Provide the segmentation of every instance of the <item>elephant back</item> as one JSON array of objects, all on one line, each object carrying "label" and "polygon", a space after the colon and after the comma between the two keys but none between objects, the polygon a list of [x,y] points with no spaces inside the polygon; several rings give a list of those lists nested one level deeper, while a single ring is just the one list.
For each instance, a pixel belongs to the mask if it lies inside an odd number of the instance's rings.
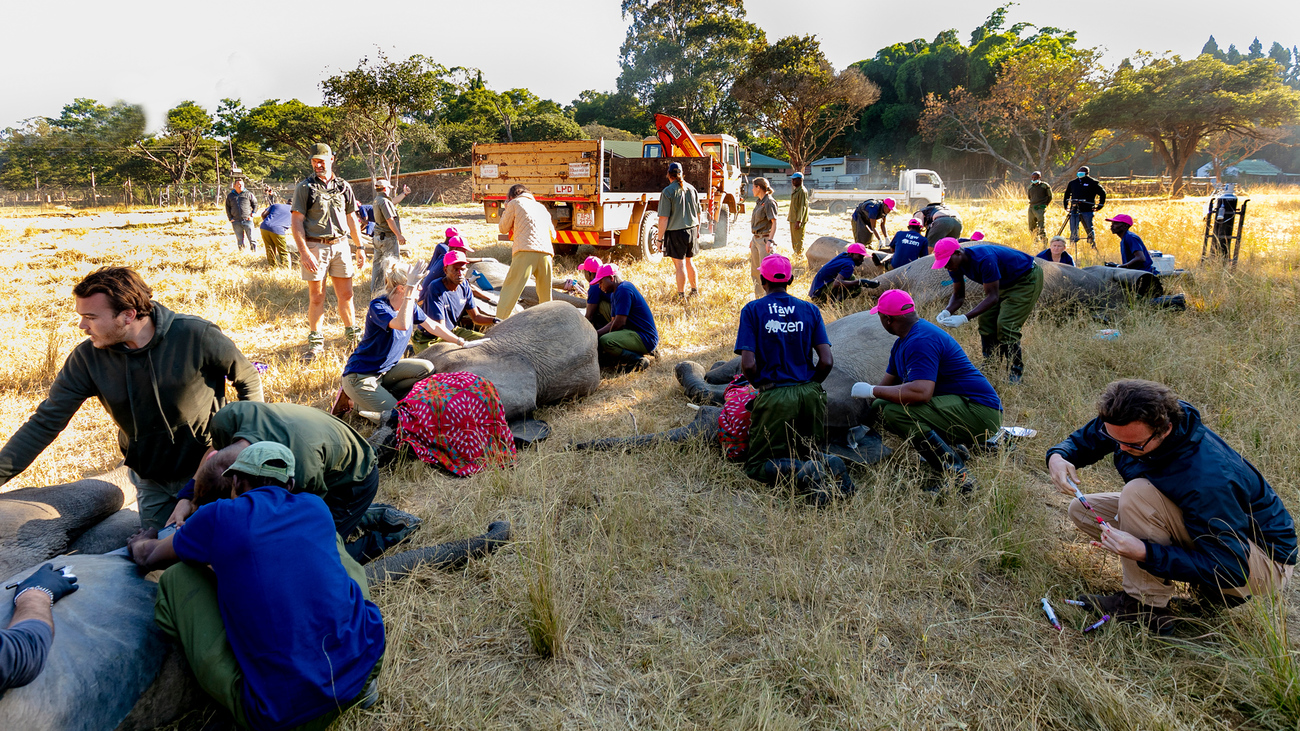
[{"label": "elephant back", "polygon": [[0,493],[0,575],[6,575],[41,562],[68,549],[69,545],[93,526],[136,500],[136,492],[124,466],[108,473],[54,486],[25,488]]},{"label": "elephant back", "polygon": [[[811,276],[817,272],[834,257],[846,251],[847,246],[852,242],[831,236],[822,236],[815,241],[805,250],[809,273],[809,279],[811,283]],[[855,270],[856,276],[874,278],[884,270],[872,262],[870,255]]]}]

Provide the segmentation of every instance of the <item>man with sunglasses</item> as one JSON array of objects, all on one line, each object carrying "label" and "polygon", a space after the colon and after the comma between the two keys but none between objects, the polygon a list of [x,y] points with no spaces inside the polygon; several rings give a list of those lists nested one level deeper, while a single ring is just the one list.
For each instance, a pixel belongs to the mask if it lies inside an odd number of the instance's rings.
[{"label": "man with sunglasses", "polygon": [[1285,506],[1257,469],[1202,423],[1199,412],[1162,384],[1141,380],[1121,380],[1110,383],[1097,401],[1098,417],[1046,452],[1052,481],[1060,492],[1073,496],[1079,480],[1077,468],[1091,465],[1110,455],[1125,484],[1121,492],[1087,494],[1086,505],[1076,497],[1068,511],[1077,528],[1092,538],[1092,545],[1122,557],[1123,591],[1109,595],[1084,595],[1079,599],[1096,612],[1117,620],[1142,622],[1161,635],[1171,632],[1176,616],[1169,606],[1178,580],[1190,584],[1199,611],[1236,606],[1254,595],[1278,593],[1291,576],[1298,555],[1295,526]]}]

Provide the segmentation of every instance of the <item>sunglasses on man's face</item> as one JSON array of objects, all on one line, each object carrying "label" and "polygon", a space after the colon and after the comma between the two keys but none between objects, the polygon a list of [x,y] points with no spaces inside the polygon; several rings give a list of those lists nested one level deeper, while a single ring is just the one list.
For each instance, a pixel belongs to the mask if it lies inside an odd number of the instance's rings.
[{"label": "sunglasses on man's face", "polygon": [[1119,440],[1109,434],[1104,424],[1100,430],[1103,436],[1121,446],[1126,447],[1135,451],[1143,451],[1150,443],[1161,434],[1154,433],[1147,439],[1140,443],[1127,442]]}]

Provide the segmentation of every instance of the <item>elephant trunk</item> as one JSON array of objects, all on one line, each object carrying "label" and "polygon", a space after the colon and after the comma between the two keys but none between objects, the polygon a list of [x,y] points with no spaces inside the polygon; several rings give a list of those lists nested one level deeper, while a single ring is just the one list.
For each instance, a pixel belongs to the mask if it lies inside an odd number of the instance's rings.
[{"label": "elephant trunk", "polygon": [[572,449],[599,451],[626,450],[650,446],[661,443],[680,443],[699,436],[707,441],[715,441],[718,433],[718,420],[720,408],[707,406],[700,409],[693,421],[685,426],[662,432],[623,438],[609,438],[574,444]]},{"label": "elephant trunk", "polygon": [[413,572],[416,568],[429,563],[435,568],[449,571],[461,568],[471,559],[481,558],[493,553],[511,539],[511,524],[505,521],[494,521],[488,527],[486,533],[472,538],[445,543],[430,547],[406,551],[373,561],[365,566],[367,579],[370,585],[399,578]]},{"label": "elephant trunk", "polygon": [[725,385],[714,385],[706,382],[704,369],[700,364],[689,361],[684,361],[675,366],[675,375],[682,386],[688,399],[694,403],[721,406],[725,405]]}]

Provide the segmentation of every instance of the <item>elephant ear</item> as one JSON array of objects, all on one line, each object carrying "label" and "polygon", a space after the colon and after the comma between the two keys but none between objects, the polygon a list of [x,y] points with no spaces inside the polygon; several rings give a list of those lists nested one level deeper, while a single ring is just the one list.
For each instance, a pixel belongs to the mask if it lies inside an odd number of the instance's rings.
[{"label": "elephant ear", "polygon": [[434,362],[437,373],[468,372],[477,375],[493,383],[501,398],[507,422],[512,422],[526,417],[536,409],[537,375],[531,362],[519,355],[509,355],[497,356],[489,359],[479,358],[475,349],[463,349],[442,356]]}]

